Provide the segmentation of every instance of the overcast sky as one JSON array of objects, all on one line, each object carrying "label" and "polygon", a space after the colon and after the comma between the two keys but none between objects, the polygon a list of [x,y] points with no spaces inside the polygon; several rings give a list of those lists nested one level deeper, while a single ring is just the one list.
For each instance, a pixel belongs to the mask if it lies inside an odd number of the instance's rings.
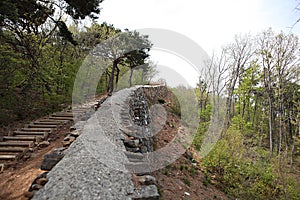
[{"label": "overcast sky", "polygon": [[[300,34],[300,23],[295,26],[292,30],[290,28],[297,20],[300,15],[300,11],[294,10],[297,4],[297,0],[184,0],[125,0],[105,0],[101,5],[102,9],[99,20],[99,22],[105,21],[121,29],[127,28],[131,30],[147,28],[161,28],[166,29],[180,33],[193,40],[205,50],[209,56],[215,50],[219,50],[221,46],[231,42],[236,34],[241,33],[250,33],[254,35],[270,27],[272,27],[276,32],[283,31],[287,33],[290,31],[298,35]],[[166,56],[166,52],[152,52],[153,60],[159,64],[170,67],[176,63],[185,62],[179,58],[165,59],[173,55]],[[188,82],[194,82],[197,78],[196,74],[188,70],[184,71],[190,75],[184,75],[184,72],[176,70],[178,73],[183,75]]]}]

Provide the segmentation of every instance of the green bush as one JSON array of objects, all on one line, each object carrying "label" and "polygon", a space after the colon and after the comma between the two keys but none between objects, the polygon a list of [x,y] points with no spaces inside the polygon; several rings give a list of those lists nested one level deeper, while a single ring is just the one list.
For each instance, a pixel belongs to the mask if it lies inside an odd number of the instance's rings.
[{"label": "green bush", "polygon": [[225,133],[222,140],[219,141],[215,147],[204,160],[203,163],[208,171],[216,175],[220,187],[231,196],[243,199],[262,199],[283,198],[283,187],[278,176],[275,172],[274,166],[269,162],[267,162],[263,159],[249,159],[246,155],[246,149],[243,143],[243,136],[237,131],[231,129]]}]

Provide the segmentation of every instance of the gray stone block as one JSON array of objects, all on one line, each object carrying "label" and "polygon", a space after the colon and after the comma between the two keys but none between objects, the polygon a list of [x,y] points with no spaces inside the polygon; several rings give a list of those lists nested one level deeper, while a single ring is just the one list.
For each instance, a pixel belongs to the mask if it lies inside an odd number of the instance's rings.
[{"label": "gray stone block", "polygon": [[158,200],[159,198],[159,196],[157,188],[155,185],[150,185],[148,186],[144,186],[140,188],[135,190],[133,196],[132,194],[132,199],[135,200]]}]

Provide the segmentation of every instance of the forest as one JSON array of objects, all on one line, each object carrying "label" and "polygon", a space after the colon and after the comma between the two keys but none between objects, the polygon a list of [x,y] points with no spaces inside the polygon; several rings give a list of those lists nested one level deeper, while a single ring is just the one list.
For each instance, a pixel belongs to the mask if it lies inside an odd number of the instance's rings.
[{"label": "forest", "polygon": [[206,167],[208,173],[216,177],[223,189],[231,195],[244,199],[300,199],[299,181],[300,157],[299,151],[300,139],[300,92],[299,77],[300,73],[299,62],[299,39],[295,34],[275,33],[271,28],[255,36],[247,35],[237,35],[232,42],[223,48],[219,54],[214,54],[203,70],[196,91],[199,101],[201,121],[194,142],[197,149],[201,150],[201,144],[211,121],[211,115],[215,110],[212,105],[219,105],[212,102],[221,100],[225,101],[224,110],[225,114],[224,127],[219,140],[212,151],[203,159],[203,163]]},{"label": "forest", "polygon": [[[101,10],[97,7],[102,0],[91,0],[88,5],[80,1],[37,1],[33,0],[19,1],[1,0],[0,8],[1,12],[0,19],[1,31],[0,48],[1,54],[0,61],[0,94],[1,98],[0,105],[1,114],[0,118],[1,126],[6,126],[15,121],[30,120],[63,108],[72,101],[72,91],[77,72],[87,55],[100,43],[112,37],[123,34],[123,38],[117,37],[112,41],[121,45],[123,54],[116,49],[111,48],[109,52],[104,50],[97,52],[103,57],[111,61],[102,74],[97,90],[98,93],[110,93],[117,88],[118,77],[129,71],[130,77],[128,78],[130,85],[136,82],[145,83],[154,75],[155,71],[151,63],[146,62],[151,45],[147,38],[134,31],[123,31],[105,22],[101,24],[94,23],[88,27],[84,27],[81,22],[84,18],[95,19]],[[128,52],[125,45],[128,38],[136,41],[140,48]],[[141,65],[137,71],[139,79],[132,77],[134,68]]]},{"label": "forest", "polygon": [[[207,184],[212,184],[212,179],[216,180],[218,186],[230,196],[240,199],[300,199],[300,68],[299,39],[297,35],[281,32],[277,33],[270,28],[256,35],[237,35],[230,43],[214,54],[207,61],[194,91],[197,96],[200,122],[193,143],[193,148],[200,151],[202,143],[209,126],[216,101],[224,101],[225,115],[222,133],[214,148],[200,161],[205,168]],[[90,0],[86,1],[72,0],[55,1],[43,0],[1,0],[0,5],[0,121],[1,130],[12,126],[17,122],[25,123],[29,121],[67,107],[71,104],[75,79],[80,66],[86,63],[86,59],[96,46],[111,38],[111,46],[97,50],[96,54],[107,61],[97,86],[97,94],[106,93],[110,96],[113,91],[138,84],[148,84],[157,72],[149,57],[152,44],[148,37],[135,31],[119,29],[110,24],[93,22],[90,26],[83,26],[82,20],[88,18],[92,21],[98,18],[101,11],[99,7],[103,0]],[[135,45],[128,47],[128,40],[135,40]],[[112,44],[117,44],[117,48],[113,48]]]}]

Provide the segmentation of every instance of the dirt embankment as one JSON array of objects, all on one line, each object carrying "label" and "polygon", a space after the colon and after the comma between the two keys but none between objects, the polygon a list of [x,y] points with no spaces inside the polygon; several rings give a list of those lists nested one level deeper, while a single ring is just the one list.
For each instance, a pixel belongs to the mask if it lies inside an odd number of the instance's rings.
[{"label": "dirt embankment", "polygon": [[[229,199],[226,194],[214,186],[214,181],[210,180],[209,177],[205,176],[204,171],[201,166],[200,159],[197,159],[196,154],[193,153],[194,149],[190,146],[189,150],[179,157],[176,161],[169,165],[164,168],[157,171],[153,174],[157,181],[161,198],[161,199],[166,200],[183,200],[190,199],[188,200],[217,199]],[[171,102],[174,98],[173,94],[170,92],[164,100],[165,103],[163,105],[167,113],[167,118],[165,123],[162,129],[158,133],[155,138],[155,145],[157,150],[164,147],[173,140],[174,137],[178,134],[178,130],[181,126],[180,117],[172,112],[171,113],[172,107],[171,109],[172,104]]]}]

